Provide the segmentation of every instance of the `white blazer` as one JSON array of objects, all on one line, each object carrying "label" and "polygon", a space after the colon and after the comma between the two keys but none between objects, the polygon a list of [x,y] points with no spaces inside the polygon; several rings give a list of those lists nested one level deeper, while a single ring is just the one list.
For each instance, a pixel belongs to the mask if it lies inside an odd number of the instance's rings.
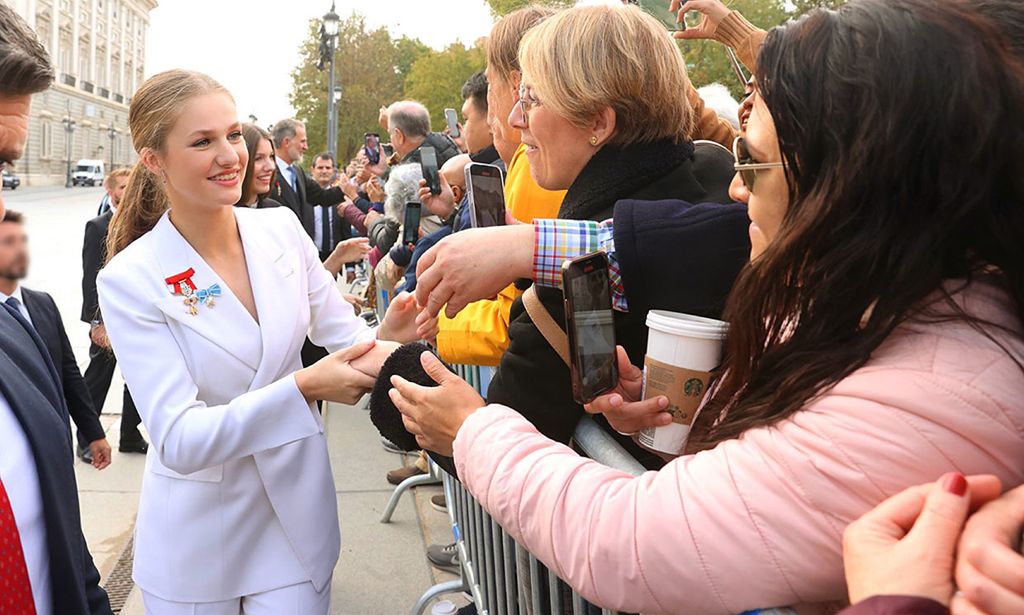
[{"label": "white blazer", "polygon": [[[336,497],[322,421],[314,405],[306,403],[292,376],[301,366],[300,351],[306,336],[332,352],[374,337],[374,333],[344,300],[294,214],[284,207],[258,210],[234,207],[260,323],[255,321],[231,291],[176,230],[166,212],[154,228],[116,256],[98,276],[99,301],[111,344],[152,442],[146,462],[135,534],[134,580],[143,590],[170,601],[201,602],[224,600],[309,581],[320,591],[330,580],[340,547]],[[212,308],[199,304],[198,315],[189,315],[181,296],[174,296],[165,279],[193,267],[193,281],[201,290],[219,283],[222,294]]]}]

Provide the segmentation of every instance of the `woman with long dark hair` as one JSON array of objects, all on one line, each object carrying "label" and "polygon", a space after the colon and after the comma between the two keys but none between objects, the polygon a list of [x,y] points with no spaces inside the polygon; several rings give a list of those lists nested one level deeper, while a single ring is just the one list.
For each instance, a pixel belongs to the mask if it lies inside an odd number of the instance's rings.
[{"label": "woman with long dark hair", "polygon": [[[725,613],[772,605],[831,602],[845,600],[840,543],[843,527],[887,497],[946,472],[996,475],[1007,488],[1024,482],[1024,241],[1024,151],[1024,69],[1001,30],[962,3],[920,0],[859,0],[836,11],[818,11],[770,33],[757,61],[755,99],[746,137],[737,143],[737,172],[730,194],[748,205],[752,253],[731,294],[724,317],[731,323],[721,374],[691,433],[686,453],[660,471],[635,478],[602,466],[546,439],[510,408],[489,405],[426,354],[422,362],[442,386],[429,390],[395,378],[393,397],[422,446],[453,454],[463,483],[513,536],[588,598],[601,606],[648,613]],[[639,396],[639,375],[624,368],[618,403]]]},{"label": "woman with long dark hair", "polygon": [[248,162],[246,166],[242,187],[242,194],[236,206],[243,206],[257,208],[279,207],[281,204],[268,196],[276,176],[277,168],[272,137],[266,130],[252,123],[244,123],[242,127],[242,134],[248,154]]}]

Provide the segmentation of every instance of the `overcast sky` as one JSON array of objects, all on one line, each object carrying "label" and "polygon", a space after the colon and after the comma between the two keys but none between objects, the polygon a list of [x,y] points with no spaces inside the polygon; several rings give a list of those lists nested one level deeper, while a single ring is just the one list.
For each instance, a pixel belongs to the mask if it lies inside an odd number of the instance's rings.
[{"label": "overcast sky", "polygon": [[[208,73],[228,88],[236,98],[240,116],[256,115],[260,124],[266,125],[294,113],[288,99],[291,86],[290,72],[299,62],[298,48],[306,35],[308,19],[320,17],[330,9],[330,0],[159,0],[159,7],[151,12],[146,55],[146,76],[172,68],[188,68]],[[439,49],[458,40],[470,44],[488,33],[492,24],[492,17],[484,0],[343,0],[337,4],[337,12],[344,19],[354,12],[364,14],[371,29],[385,24],[393,35],[408,35]],[[590,4],[609,0],[585,0]]]}]

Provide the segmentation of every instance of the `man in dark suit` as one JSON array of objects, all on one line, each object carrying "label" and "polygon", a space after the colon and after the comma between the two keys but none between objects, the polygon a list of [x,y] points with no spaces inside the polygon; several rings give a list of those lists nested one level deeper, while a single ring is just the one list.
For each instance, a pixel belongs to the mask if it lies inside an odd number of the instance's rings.
[{"label": "man in dark suit", "polygon": [[327,259],[339,243],[351,236],[348,227],[334,207],[344,200],[345,195],[341,188],[335,187],[323,188],[298,165],[308,148],[304,124],[294,119],[284,119],[273,125],[273,136],[278,172],[269,196],[295,212],[304,228],[316,245],[322,261]]},{"label": "man in dark suit", "polygon": [[[87,548],[82,530],[68,423],[68,411],[61,392],[60,379],[39,335],[17,309],[4,303],[0,307],[0,425],[4,445],[0,446],[0,578],[3,582],[2,600],[5,615],[113,615],[106,592],[99,586],[99,575]],[[32,94],[46,90],[55,78],[46,52],[28,25],[5,3],[0,3],[0,161],[14,161],[24,153]],[[0,217],[5,209],[0,194]]]},{"label": "man in dark suit", "polygon": [[[81,320],[90,324],[90,362],[83,376],[97,415],[101,412],[116,368],[116,359],[110,349],[98,304],[96,279],[105,259],[105,246],[109,225],[123,193],[130,173],[128,169],[118,169],[108,174],[104,182],[111,205],[107,212],[87,222],[83,247],[83,304]],[[141,420],[128,388],[124,385],[119,450],[124,453],[146,453],[148,446],[138,428]],[[86,462],[91,462],[87,436],[79,429],[77,435],[79,456]]]},{"label": "man in dark suit", "polygon": [[98,470],[107,467],[110,462],[110,447],[79,368],[56,304],[50,295],[21,287],[19,281],[25,278],[28,272],[28,243],[21,214],[8,209],[0,219],[0,300],[18,310],[29,322],[43,340],[50,357],[58,372],[64,398],[70,414],[87,444],[90,455],[90,461]]}]

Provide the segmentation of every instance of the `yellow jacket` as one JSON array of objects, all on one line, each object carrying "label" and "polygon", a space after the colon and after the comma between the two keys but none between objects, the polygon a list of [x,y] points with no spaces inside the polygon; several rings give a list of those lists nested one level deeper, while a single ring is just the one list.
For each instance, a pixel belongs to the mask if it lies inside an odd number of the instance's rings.
[{"label": "yellow jacket", "polygon": [[[437,348],[442,359],[451,363],[496,366],[509,343],[508,336],[509,317],[511,305],[521,292],[511,285],[501,291],[496,299],[478,301],[469,305],[450,320],[441,312],[438,323]],[[504,189],[507,209],[519,222],[530,223],[536,218],[556,218],[566,191],[548,191],[537,185],[530,174],[529,161],[525,154],[525,146],[520,145],[508,167]]]}]

